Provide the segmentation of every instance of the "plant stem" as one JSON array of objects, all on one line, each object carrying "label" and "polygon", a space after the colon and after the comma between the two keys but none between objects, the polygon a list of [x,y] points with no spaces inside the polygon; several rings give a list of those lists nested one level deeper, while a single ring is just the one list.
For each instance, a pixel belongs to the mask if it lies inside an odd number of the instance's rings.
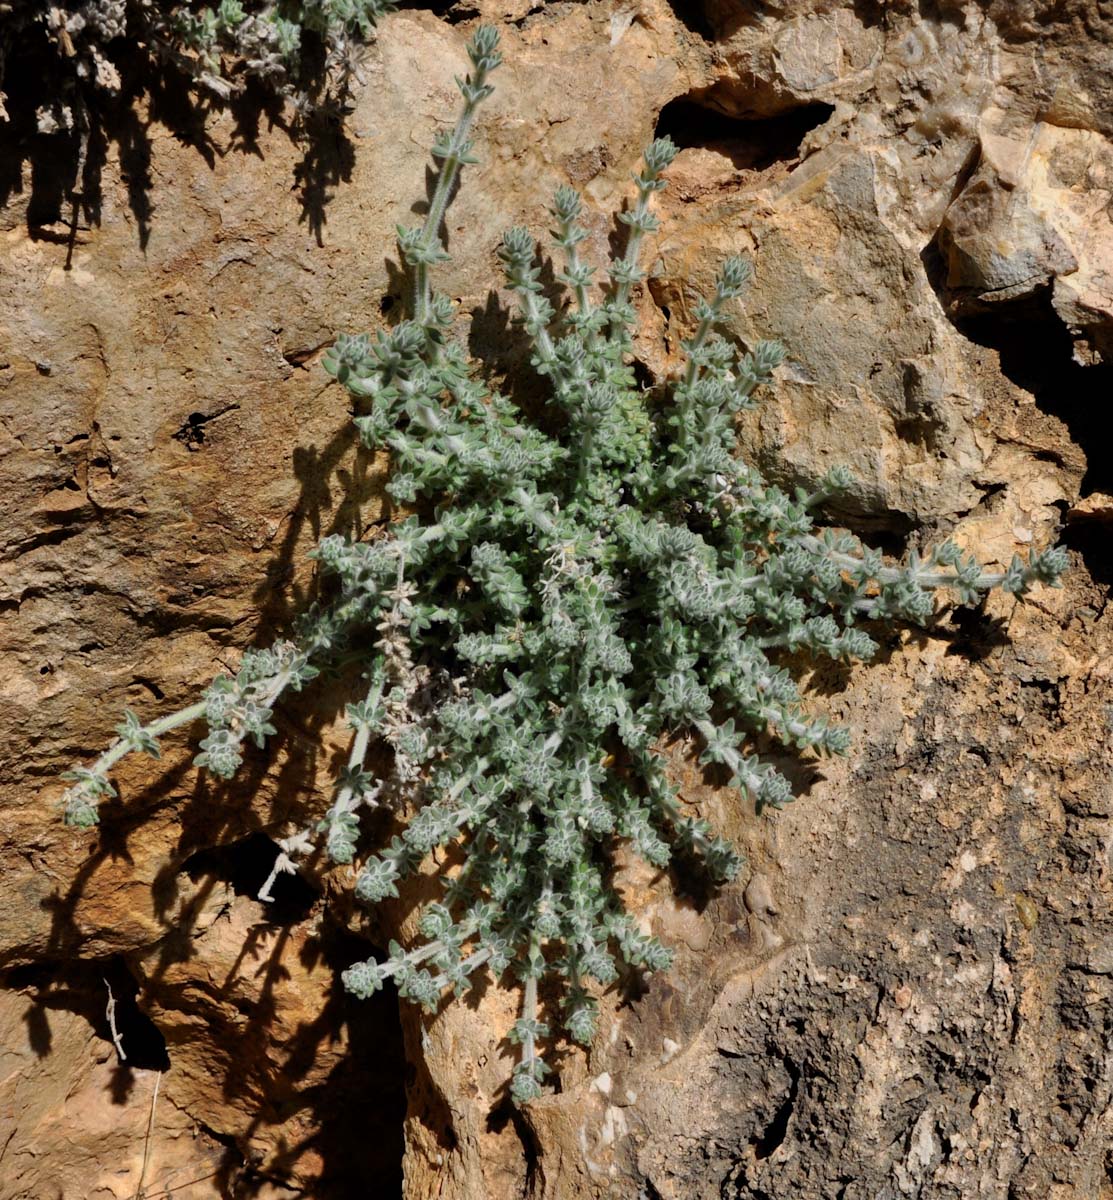
[{"label": "plant stem", "polygon": [[[156,720],[143,727],[142,732],[157,737],[173,729],[196,720],[204,715],[206,703],[203,699],[184,709]],[[109,747],[97,760],[91,769],[93,773],[104,776],[122,759],[132,750],[132,746],[121,737]]]},{"label": "plant stem", "polygon": [[[428,211],[421,230],[420,249],[427,252],[442,245],[439,232],[461,167],[465,160],[469,133],[479,106],[485,97],[484,90],[487,71],[483,66],[478,66],[468,82],[474,85],[470,98],[465,92],[465,102],[443,157]],[[428,262],[420,261],[415,265],[412,304],[412,317],[420,324],[425,324],[429,315]]]}]

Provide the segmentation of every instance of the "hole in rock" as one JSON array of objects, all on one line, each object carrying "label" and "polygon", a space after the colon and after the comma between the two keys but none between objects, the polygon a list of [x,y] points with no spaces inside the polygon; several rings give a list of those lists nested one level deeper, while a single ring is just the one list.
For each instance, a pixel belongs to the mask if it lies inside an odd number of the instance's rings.
[{"label": "hole in rock", "polygon": [[1060,539],[1062,543],[1082,557],[1090,574],[1095,582],[1102,585],[1113,586],[1113,537],[1108,523],[1101,521],[1084,521],[1070,524],[1063,529]]},{"label": "hole in rock", "polygon": [[[105,965],[103,976],[106,1008],[105,1023],[109,1024],[107,1015],[108,989],[111,988],[115,1029],[119,1040],[118,1053],[122,1049],[121,1064],[133,1069],[165,1071],[169,1069],[170,1063],[165,1041],[154,1022],[138,1006],[139,985],[122,960],[115,959]],[[111,1040],[111,1025],[108,1034]]]},{"label": "hole in rock", "polygon": [[638,358],[634,358],[631,365],[634,376],[635,382],[640,389],[644,391],[649,390],[655,385],[656,381],[652,372],[648,365]]},{"label": "hole in rock", "polygon": [[850,524],[851,531],[865,546],[879,551],[888,558],[899,561],[904,559],[912,547],[913,522],[906,514],[891,510],[881,510],[858,517]]},{"label": "hole in rock", "polygon": [[[122,958],[117,956],[103,961],[81,960],[41,962],[12,971],[3,981],[3,986],[28,993],[32,1007],[24,1016],[31,1047],[39,1057],[45,1057],[52,1051],[52,1036],[49,1015],[50,1010],[71,1012],[88,1020],[97,1037],[111,1045],[124,1069],[167,1071],[171,1067],[165,1040],[152,1020],[139,1006],[140,986]],[[109,1015],[110,994],[113,1002],[111,1021]]]},{"label": "hole in rock", "polygon": [[[280,851],[278,844],[262,832],[256,832],[228,845],[197,851],[186,860],[180,871],[196,882],[206,874],[229,884],[237,896],[247,896],[256,900],[259,891],[270,875]],[[279,925],[297,924],[306,918],[318,898],[319,892],[298,873],[281,872],[272,884],[270,891],[275,899],[262,905],[267,922]]]},{"label": "hole in rock", "polygon": [[135,682],[147,690],[154,699],[161,700],[165,698],[165,694],[159,686],[153,681],[143,677],[137,676]]},{"label": "hole in rock", "polygon": [[670,101],[661,111],[655,132],[657,137],[669,136],[681,148],[705,148],[726,156],[737,170],[763,170],[776,163],[796,159],[805,135],[825,122],[835,110],[832,105],[819,102],[803,106],[775,117],[744,119],[727,116],[690,94]]}]

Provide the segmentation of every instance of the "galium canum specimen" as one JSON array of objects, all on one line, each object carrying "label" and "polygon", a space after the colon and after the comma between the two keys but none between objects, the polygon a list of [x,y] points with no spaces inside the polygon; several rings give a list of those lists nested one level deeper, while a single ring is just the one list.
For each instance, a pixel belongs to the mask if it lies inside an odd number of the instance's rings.
[{"label": "galium canum specimen", "polygon": [[[741,796],[761,808],[793,799],[787,779],[747,749],[763,730],[802,752],[845,753],[850,734],[809,711],[783,659],[801,652],[838,659],[867,659],[876,647],[861,622],[927,621],[940,588],[971,602],[994,586],[1021,596],[1037,581],[1054,585],[1066,561],[1056,549],[989,573],[949,542],[894,566],[849,534],[816,528],[813,513],[852,481],[835,468],[812,495],[771,487],[736,453],[734,421],[770,380],[784,352],[771,341],[743,353],[715,332],[720,317],[743,290],[750,268],[740,257],[723,263],[713,294],[699,305],[681,373],[664,388],[643,392],[631,370],[632,290],[643,278],[640,247],[659,226],[651,204],[677,148],[666,138],[648,146],[625,222],[627,241],[601,284],[582,256],[581,197],[562,186],[550,208],[563,300],[558,310],[543,289],[534,238],[521,227],[506,232],[499,252],[549,403],[538,422],[473,379],[463,347],[452,339],[453,306],[430,288],[430,272],[446,259],[439,230],[462,165],[473,161],[469,132],[499,58],[495,31],[482,27],[472,39],[460,121],[433,147],[440,166],[427,219],[398,238],[413,281],[408,317],[378,335],[339,336],[324,365],[354,396],[362,444],[391,451],[390,496],[410,513],[366,542],[330,535],[314,550],[328,587],[289,641],[246,654],[236,677],[219,677],[197,705],[145,726],[128,713],[117,742],[91,768],[75,771],[65,810],[71,824],[91,825],[113,764],[130,749],[157,752],[157,735],[204,716],[210,727],[196,762],[223,778],[235,773],[245,739],[263,745],[279,695],[305,685],[336,656],[363,656],[366,691],[347,708],[352,749],[326,812],[282,841],[272,880],[322,843],[333,864],[352,864],[355,894],[369,905],[393,895],[435,848],[459,845],[463,856],[420,917],[421,941],[344,971],[347,989],[366,997],[392,978],[401,995],[432,1010],[488,973],[520,979],[523,1008],[511,1036],[521,1047],[511,1089],[518,1103],[539,1096],[547,1069],[538,1047],[551,1033],[539,1010],[538,982],[554,977],[560,1024],[581,1044],[594,1036],[598,996],[624,969],[664,969],[670,952],[639,929],[609,882],[609,862],[619,838],[661,868],[676,854],[697,858],[716,880],[729,880],[740,867],[734,848],[686,810],[659,747],[671,735],[698,734],[702,763],[723,765]],[[413,817],[388,846],[362,845],[360,813],[402,799]],[[389,748],[390,771],[380,778],[366,764],[373,742]]]}]

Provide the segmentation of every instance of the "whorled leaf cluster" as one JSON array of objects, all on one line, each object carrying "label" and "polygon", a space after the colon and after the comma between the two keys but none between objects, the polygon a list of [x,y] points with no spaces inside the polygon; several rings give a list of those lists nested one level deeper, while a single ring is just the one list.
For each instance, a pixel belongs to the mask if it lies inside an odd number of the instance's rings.
[{"label": "whorled leaf cluster", "polygon": [[[438,231],[461,164],[470,161],[469,129],[499,59],[494,31],[481,28],[469,47],[473,66],[457,128],[437,141],[440,172],[425,224],[399,233],[413,285],[409,319],[374,335],[339,336],[324,365],[354,395],[362,443],[391,452],[390,495],[410,512],[367,542],[329,535],[314,551],[330,590],[304,618],[295,639],[246,656],[236,678],[219,678],[198,706],[144,728],[130,713],[117,744],[76,778],[65,803],[72,824],[91,825],[112,764],[130,749],[151,749],[151,736],[204,714],[210,727],[197,762],[222,777],[235,772],[245,738],[263,744],[276,699],[341,653],[363,655],[367,692],[347,708],[353,746],[328,808],[284,840],[272,879],[321,844],[334,864],[351,864],[354,892],[369,905],[395,894],[436,848],[457,847],[437,901],[424,907],[418,942],[346,970],[346,987],[365,997],[392,980],[402,996],[431,1009],[488,973],[522,981],[523,1011],[510,1036],[521,1046],[511,1090],[518,1103],[539,1096],[547,1069],[538,1046],[553,1034],[541,1015],[538,984],[549,978],[560,1025],[579,1043],[593,1037],[599,994],[628,969],[664,969],[671,956],[626,910],[611,881],[614,847],[623,840],[662,869],[678,854],[699,860],[716,880],[729,880],[740,867],[735,849],[692,813],[670,776],[662,744],[680,734],[698,738],[701,763],[722,768],[740,794],[761,809],[793,800],[788,779],[751,749],[758,733],[816,755],[846,752],[849,734],[809,710],[786,663],[800,653],[843,660],[868,658],[876,647],[862,622],[927,621],[942,587],[969,601],[996,586],[1021,596],[1037,581],[1054,585],[1066,562],[1057,549],[990,573],[950,542],[894,565],[849,534],[815,527],[816,510],[851,483],[837,468],[812,495],[771,487],[735,451],[735,417],[753,405],[783,357],[778,344],[762,341],[744,353],[716,333],[717,322],[744,289],[750,267],[738,257],[723,263],[713,294],[698,307],[681,372],[664,388],[643,391],[631,370],[632,290],[643,278],[640,245],[659,226],[651,204],[676,149],[666,138],[649,145],[628,212],[626,246],[601,279],[583,257],[582,200],[562,186],[550,211],[562,299],[545,292],[534,238],[523,228],[506,233],[499,253],[550,402],[534,421],[474,379],[463,348],[451,338],[452,305],[429,289],[429,269],[446,258]],[[412,816],[387,846],[364,846],[360,818],[369,807],[400,801]],[[373,743],[388,748],[391,769],[379,778],[366,764]]]}]

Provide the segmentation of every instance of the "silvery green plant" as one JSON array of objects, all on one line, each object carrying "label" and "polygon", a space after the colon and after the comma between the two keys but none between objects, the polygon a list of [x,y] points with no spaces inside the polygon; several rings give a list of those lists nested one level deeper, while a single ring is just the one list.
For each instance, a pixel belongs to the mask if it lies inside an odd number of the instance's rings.
[{"label": "silvery green plant", "polygon": [[[742,258],[727,259],[684,347],[686,365],[664,389],[643,392],[631,371],[632,291],[644,277],[641,244],[659,227],[652,201],[677,150],[667,138],[647,147],[632,206],[619,216],[629,232],[601,287],[583,256],[582,200],[570,187],[558,188],[550,213],[564,296],[558,307],[543,287],[535,239],[522,227],[505,233],[499,254],[550,403],[536,421],[473,379],[463,347],[450,336],[454,308],[430,287],[430,272],[447,258],[439,230],[462,165],[473,161],[469,131],[499,58],[495,31],[481,27],[471,43],[459,123],[435,143],[439,172],[425,223],[398,233],[413,284],[408,317],[389,330],[336,338],[324,366],[354,396],[362,444],[391,452],[390,496],[409,512],[366,542],[328,535],[313,552],[332,589],[304,617],[293,639],[245,655],[236,677],[219,677],[198,704],[145,726],[128,712],[113,746],[92,767],[75,772],[64,804],[70,824],[92,825],[114,762],[133,749],[158,754],[157,736],[203,716],[209,727],[196,762],[224,779],[236,772],[246,740],[265,743],[276,701],[342,654],[362,657],[366,690],[348,706],[352,750],[325,811],[288,837],[261,894],[321,843],[332,863],[352,866],[355,894],[368,905],[393,897],[436,848],[461,847],[460,865],[443,873],[440,897],[421,912],[419,941],[345,970],[346,988],[365,998],[392,979],[401,996],[432,1010],[485,975],[518,977],[523,992],[511,1093],[519,1104],[539,1096],[547,1069],[539,1048],[552,1034],[539,1005],[539,985],[559,999],[553,1014],[575,1042],[591,1043],[600,993],[628,969],[666,969],[671,954],[627,913],[610,879],[614,847],[623,840],[661,869],[678,855],[699,860],[715,880],[730,880],[741,866],[736,850],[689,810],[670,776],[662,745],[679,734],[698,738],[701,763],[724,769],[742,799],[774,809],[794,799],[787,779],[750,749],[758,733],[817,755],[846,753],[849,733],[808,710],[787,663],[800,653],[840,660],[867,659],[877,647],[861,623],[930,620],[940,588],[971,602],[993,587],[1022,596],[1036,581],[1054,585],[1066,563],[1062,550],[1049,550],[991,573],[948,541],[897,566],[847,533],[815,527],[815,510],[850,485],[849,472],[836,468],[811,495],[770,486],[736,453],[734,424],[782,362],[781,346],[763,341],[744,354],[715,331],[751,273]],[[360,815],[383,803],[412,815],[388,846],[364,846]],[[375,774],[367,760],[373,744],[388,749],[389,771]]]}]

